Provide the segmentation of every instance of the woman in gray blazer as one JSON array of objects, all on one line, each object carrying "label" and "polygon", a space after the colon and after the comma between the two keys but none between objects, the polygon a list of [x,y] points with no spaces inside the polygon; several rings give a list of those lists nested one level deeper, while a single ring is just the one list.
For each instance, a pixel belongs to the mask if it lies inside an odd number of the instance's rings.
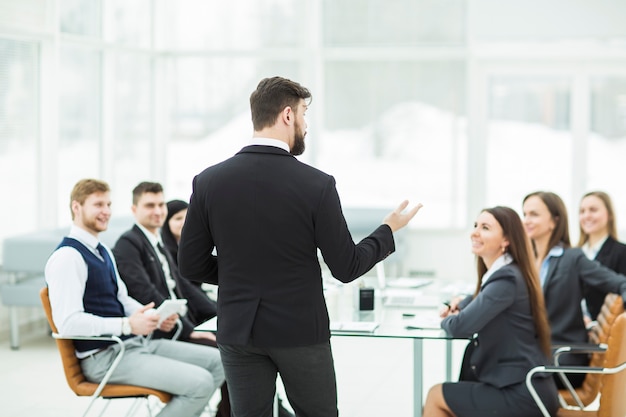
[{"label": "woman in gray blazer", "polygon": [[[617,273],[595,261],[589,260],[580,248],[571,248],[568,227],[568,218],[565,206],[561,198],[552,192],[537,191],[526,196],[523,202],[524,224],[525,230],[533,245],[536,265],[540,276],[548,317],[552,332],[552,345],[584,344],[588,342],[588,335],[584,321],[581,305],[584,288],[593,288],[605,293],[616,293],[626,297],[626,276]],[[573,354],[560,356],[559,364],[583,366],[588,365],[589,359],[586,355]],[[567,374],[573,387],[579,387],[585,378],[585,374]],[[556,384],[561,385],[558,379]]]},{"label": "woman in gray blazer", "polygon": [[[550,334],[542,293],[534,266],[531,246],[519,217],[515,211],[507,207],[494,207],[480,212],[471,235],[472,251],[477,257],[477,286],[474,296],[452,300],[449,309],[442,312],[442,328],[454,337],[470,337],[471,349],[467,350],[468,378],[463,381],[438,384],[430,389],[424,408],[424,415],[430,417],[482,417],[486,416],[531,417],[543,415],[525,386],[525,377],[529,370],[536,366],[549,364]],[[557,390],[553,379],[546,375],[535,378],[535,386],[552,414],[558,409]]]}]

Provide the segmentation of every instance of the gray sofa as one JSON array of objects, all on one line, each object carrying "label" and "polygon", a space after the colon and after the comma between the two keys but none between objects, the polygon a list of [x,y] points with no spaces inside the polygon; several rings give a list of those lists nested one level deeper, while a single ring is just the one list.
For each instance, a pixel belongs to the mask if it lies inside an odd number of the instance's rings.
[{"label": "gray sofa", "polygon": [[[22,307],[40,307],[39,290],[45,285],[44,274],[44,269],[48,258],[69,230],[69,226],[57,229],[45,230],[7,238],[3,241],[3,258],[2,269],[7,277],[0,285],[0,300],[9,310],[10,345],[12,349],[18,349],[20,344],[19,337],[19,313]],[[132,227],[133,221],[132,217],[121,217],[118,219],[112,218],[108,230],[100,235],[101,240],[112,248],[120,234]]]}]

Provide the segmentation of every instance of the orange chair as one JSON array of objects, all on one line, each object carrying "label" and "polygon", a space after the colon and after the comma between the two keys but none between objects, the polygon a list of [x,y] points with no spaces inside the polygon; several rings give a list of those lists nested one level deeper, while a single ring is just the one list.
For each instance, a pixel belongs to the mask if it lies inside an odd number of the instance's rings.
[{"label": "orange chair", "polygon": [[[595,325],[590,329],[590,342],[599,346],[598,348],[590,350],[591,355],[589,367],[602,367],[605,360],[604,355],[605,345],[609,337],[612,326],[617,316],[625,311],[624,309],[622,297],[616,294],[607,294],[601,310],[597,317]],[[570,405],[577,406],[582,409],[593,402],[596,398],[600,389],[602,374],[590,373],[585,378],[581,387],[574,389],[568,381],[563,381],[566,387],[569,385],[568,389],[561,389],[559,393],[565,404]],[[587,352],[583,350],[580,352]]]},{"label": "orange chair", "polygon": [[[88,396],[92,398],[82,417],[86,416],[98,397],[107,400],[122,398],[135,398],[127,414],[132,415],[137,408],[139,400],[146,399],[150,396],[155,396],[163,403],[169,402],[172,396],[168,393],[150,388],[128,385],[106,384],[124,354],[124,345],[121,339],[116,336],[78,337],[74,336],[70,337],[60,336],[52,319],[52,313],[47,286],[40,290],[40,298],[49,324],[58,347],[68,385],[77,396]],[[79,360],[75,354],[73,339],[90,340],[105,340],[114,341],[121,345],[121,350],[103,379],[99,384],[87,381],[82,371]],[[101,414],[105,411],[111,401],[107,401]],[[152,414],[147,400],[149,414]]]},{"label": "orange chair", "polygon": [[526,384],[531,394],[545,417],[551,417],[532,384],[533,375],[546,372],[553,373],[565,372],[570,373],[591,373],[602,375],[600,387],[600,404],[598,410],[575,410],[560,408],[557,413],[557,417],[619,417],[626,416],[626,395],[624,395],[624,387],[626,387],[626,343],[626,313],[622,313],[615,320],[611,328],[604,357],[603,367],[592,367],[542,366],[536,367],[529,371],[526,378]]}]

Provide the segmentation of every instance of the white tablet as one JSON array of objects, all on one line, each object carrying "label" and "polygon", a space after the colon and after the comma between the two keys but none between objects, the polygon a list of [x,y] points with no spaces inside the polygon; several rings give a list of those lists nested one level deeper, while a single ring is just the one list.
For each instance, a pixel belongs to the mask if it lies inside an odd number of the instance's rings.
[{"label": "white tablet", "polygon": [[165,320],[173,314],[178,314],[182,316],[186,308],[187,300],[185,299],[166,299],[156,310],[156,312],[160,317],[158,325],[159,325]]}]

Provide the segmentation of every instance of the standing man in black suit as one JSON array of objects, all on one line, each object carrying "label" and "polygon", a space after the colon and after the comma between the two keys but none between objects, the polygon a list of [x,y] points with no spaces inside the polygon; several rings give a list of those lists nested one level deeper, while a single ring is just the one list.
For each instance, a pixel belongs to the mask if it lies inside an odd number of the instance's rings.
[{"label": "standing man in black suit", "polygon": [[298,416],[329,417],[338,416],[335,372],[330,344],[329,320],[322,287],[321,271],[317,254],[318,247],[334,277],[343,282],[352,282],[395,250],[393,233],[407,224],[419,210],[421,204],[406,212],[407,200],[384,218],[383,224],[358,243],[354,243],[343,216],[334,178],[293,158],[304,151],[306,128],[305,114],[311,97],[310,91],[297,83],[280,77],[262,79],[250,98],[254,134],[251,142],[232,158],[207,169],[194,178],[192,196],[179,247],[179,267],[183,276],[192,280],[218,284],[218,342],[230,391],[233,417],[270,417],[277,373],[281,375],[289,401]]}]

